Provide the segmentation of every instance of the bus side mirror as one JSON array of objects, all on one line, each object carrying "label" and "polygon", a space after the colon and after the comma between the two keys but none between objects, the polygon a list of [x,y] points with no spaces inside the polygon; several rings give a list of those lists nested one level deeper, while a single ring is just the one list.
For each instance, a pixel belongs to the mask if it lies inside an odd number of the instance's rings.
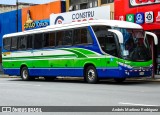
[{"label": "bus side mirror", "polygon": [[109,32],[115,33],[118,37],[119,43],[123,44],[123,36],[121,32],[117,30],[112,29],[108,29]]},{"label": "bus side mirror", "polygon": [[158,39],[156,35],[157,34],[155,34],[151,32],[145,32],[146,35],[144,36],[148,35],[152,36],[154,39],[155,46],[156,45],[158,45]]}]

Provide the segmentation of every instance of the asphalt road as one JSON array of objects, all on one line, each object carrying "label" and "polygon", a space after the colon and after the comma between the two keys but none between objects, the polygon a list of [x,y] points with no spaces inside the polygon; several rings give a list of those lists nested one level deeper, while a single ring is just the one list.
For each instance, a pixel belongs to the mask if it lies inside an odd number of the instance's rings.
[{"label": "asphalt road", "polygon": [[160,106],[160,81],[150,81],[138,80],[134,81],[134,80],[125,81],[124,83],[118,84],[112,81],[100,81],[99,84],[90,84],[86,83],[81,80],[77,79],[69,80],[71,79],[64,80],[60,79],[53,81],[46,81],[42,79],[33,81],[23,81],[19,78],[0,78],[0,106]]}]

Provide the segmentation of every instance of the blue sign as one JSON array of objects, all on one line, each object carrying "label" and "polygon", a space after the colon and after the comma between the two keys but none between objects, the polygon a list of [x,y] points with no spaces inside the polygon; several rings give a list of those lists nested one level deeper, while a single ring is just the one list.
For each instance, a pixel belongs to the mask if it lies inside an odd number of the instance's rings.
[{"label": "blue sign", "polygon": [[143,24],[144,22],[144,13],[140,13],[142,12],[138,13],[135,15],[136,23],[139,24]]}]

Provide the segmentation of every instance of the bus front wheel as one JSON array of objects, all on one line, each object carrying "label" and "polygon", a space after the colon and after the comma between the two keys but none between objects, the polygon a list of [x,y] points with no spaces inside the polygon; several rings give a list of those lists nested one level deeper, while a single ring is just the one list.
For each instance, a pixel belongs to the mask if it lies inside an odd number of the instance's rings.
[{"label": "bus front wheel", "polygon": [[92,83],[93,84],[98,82],[98,78],[96,70],[94,66],[88,66],[86,69],[85,74],[85,78],[88,83]]},{"label": "bus front wheel", "polygon": [[28,69],[27,67],[23,67],[21,70],[21,74],[22,80],[26,80],[24,81],[30,80]]}]

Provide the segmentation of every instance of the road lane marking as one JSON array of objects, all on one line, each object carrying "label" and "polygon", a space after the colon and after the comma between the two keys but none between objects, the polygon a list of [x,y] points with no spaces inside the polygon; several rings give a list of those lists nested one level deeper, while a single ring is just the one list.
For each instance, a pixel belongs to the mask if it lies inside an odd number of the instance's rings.
[{"label": "road lane marking", "polygon": [[27,84],[22,84],[10,83],[0,83],[0,85],[13,85],[11,86],[15,85],[26,86],[42,86],[40,85]]},{"label": "road lane marking", "polygon": [[130,103],[120,102],[117,104],[123,105],[127,105],[140,106],[160,106],[160,105],[152,105],[146,104],[142,104]]}]

